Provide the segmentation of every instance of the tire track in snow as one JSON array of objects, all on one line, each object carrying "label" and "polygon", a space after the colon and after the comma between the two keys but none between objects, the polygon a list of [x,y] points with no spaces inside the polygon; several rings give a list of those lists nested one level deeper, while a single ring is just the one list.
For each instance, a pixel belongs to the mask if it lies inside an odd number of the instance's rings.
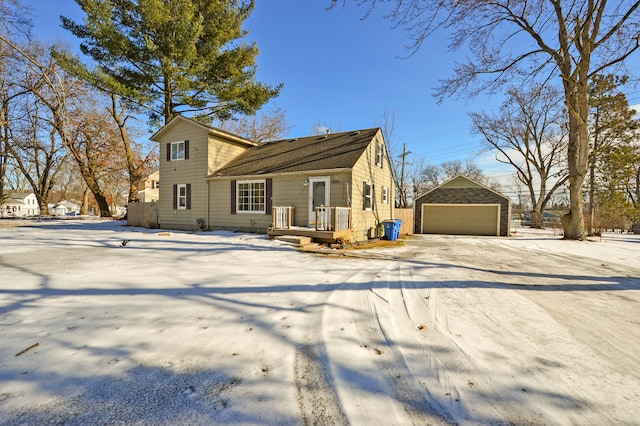
[{"label": "tire track in snow", "polygon": [[[336,385],[329,368],[329,361],[325,347],[325,343],[322,339],[322,319],[325,311],[314,313],[314,317],[308,320],[308,324],[315,324],[304,337],[305,341],[296,347],[293,370],[296,393],[296,397],[301,415],[303,425],[333,425],[350,424],[344,411],[336,389]],[[357,272],[349,277],[346,281],[354,280],[361,272]]]},{"label": "tire track in snow", "polygon": [[[436,410],[447,421],[475,422],[479,421],[490,423],[499,422],[504,418],[498,404],[487,389],[491,378],[473,368],[473,361],[457,343],[456,338],[449,329],[449,321],[445,306],[440,300],[441,290],[418,285],[412,271],[403,261],[388,269],[387,287],[389,288],[389,304],[385,305],[375,300],[376,311],[372,313],[393,353],[391,364],[402,363],[406,371],[406,377],[410,379],[395,387],[400,392],[410,386],[417,392],[422,392],[429,406]],[[446,278],[451,279],[449,271]],[[443,294],[447,295],[446,288]]]},{"label": "tire track in snow", "polygon": [[298,403],[304,425],[332,425],[349,424],[343,412],[333,386],[326,370],[326,358],[322,346],[318,344],[307,344],[299,346],[296,351],[294,365],[294,378]]},{"label": "tire track in snow", "polygon": [[[390,309],[400,309],[405,317],[411,308],[407,306],[402,307],[405,298],[397,298],[398,288],[390,288],[388,280],[379,280],[383,276],[387,276],[393,266],[387,261],[377,268],[366,269],[354,276],[330,297],[324,315],[327,324],[341,324],[340,328],[323,328],[331,367],[338,384],[338,392],[349,421],[359,424],[379,423],[381,418],[391,424],[449,424],[453,421],[442,414],[445,410],[432,398],[427,398],[428,392],[416,379],[411,372],[399,347],[409,342],[398,342],[393,331],[394,318],[389,315]],[[412,331],[418,329],[411,324]]]}]

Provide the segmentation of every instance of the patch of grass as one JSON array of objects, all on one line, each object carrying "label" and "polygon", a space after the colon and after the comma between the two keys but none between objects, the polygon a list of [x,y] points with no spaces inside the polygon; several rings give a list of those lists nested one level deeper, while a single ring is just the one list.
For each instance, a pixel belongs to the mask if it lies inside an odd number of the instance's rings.
[{"label": "patch of grass", "polygon": [[403,246],[404,244],[403,238],[394,241],[379,239],[381,240],[373,240],[366,242],[361,243],[345,248],[351,250],[367,249],[382,248],[394,248]]}]

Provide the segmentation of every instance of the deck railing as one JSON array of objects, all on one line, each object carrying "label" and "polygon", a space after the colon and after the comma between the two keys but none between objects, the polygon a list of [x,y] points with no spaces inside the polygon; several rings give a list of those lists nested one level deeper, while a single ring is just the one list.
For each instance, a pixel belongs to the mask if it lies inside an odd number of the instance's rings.
[{"label": "deck railing", "polygon": [[337,231],[350,229],[351,225],[351,208],[347,207],[339,207],[321,206],[315,208],[315,229],[322,231]]},{"label": "deck railing", "polygon": [[295,207],[291,206],[276,206],[272,208],[273,226],[274,229],[290,229],[294,224],[295,211]]}]

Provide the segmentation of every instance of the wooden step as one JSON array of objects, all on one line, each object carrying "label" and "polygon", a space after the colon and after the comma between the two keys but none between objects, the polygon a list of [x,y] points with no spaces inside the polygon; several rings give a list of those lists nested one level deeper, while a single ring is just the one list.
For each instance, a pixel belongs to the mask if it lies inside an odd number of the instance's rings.
[{"label": "wooden step", "polygon": [[277,240],[291,243],[298,246],[304,246],[310,244],[312,240],[310,237],[299,236],[285,235],[281,235],[283,236],[279,236],[273,237]]}]

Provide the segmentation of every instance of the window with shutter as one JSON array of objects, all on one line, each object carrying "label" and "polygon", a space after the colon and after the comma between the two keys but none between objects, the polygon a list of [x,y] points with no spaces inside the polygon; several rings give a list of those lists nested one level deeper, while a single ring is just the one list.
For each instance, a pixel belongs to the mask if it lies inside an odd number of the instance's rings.
[{"label": "window with shutter", "polygon": [[364,181],[363,184],[363,210],[372,210],[373,202],[373,185],[369,182]]},{"label": "window with shutter", "polygon": [[177,209],[187,209],[187,185],[185,184],[177,184]]},{"label": "window with shutter", "polygon": [[235,208],[237,213],[266,213],[266,180],[245,180],[236,182]]},{"label": "window with shutter", "polygon": [[188,150],[189,144],[189,140],[174,142],[167,144],[167,161],[173,161],[184,160],[189,158]]}]

